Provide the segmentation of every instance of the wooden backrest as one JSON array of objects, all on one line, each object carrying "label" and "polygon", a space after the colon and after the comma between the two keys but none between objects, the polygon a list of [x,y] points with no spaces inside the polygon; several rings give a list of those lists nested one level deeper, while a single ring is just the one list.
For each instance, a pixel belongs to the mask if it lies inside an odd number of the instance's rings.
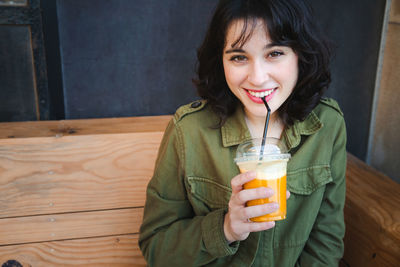
[{"label": "wooden backrest", "polygon": [[[131,118],[78,120],[49,122],[0,123],[0,264],[14,260],[25,266],[139,266],[146,265],[137,244],[145,197],[145,190],[152,173],[159,144],[164,130],[171,116],[155,116]],[[345,241],[345,253],[341,266],[397,266],[400,261],[400,185],[348,154],[347,177],[347,193],[345,209],[346,232]]]},{"label": "wooden backrest", "polygon": [[[13,259],[25,266],[54,266],[67,265],[146,266],[137,244],[139,227],[141,223],[147,183],[151,177],[158,148],[165,128],[171,116],[161,116],[148,118],[107,119],[52,122],[0,123],[0,265]],[[19,138],[6,138],[11,136]]]},{"label": "wooden backrest", "polygon": [[346,175],[347,188],[345,207],[344,211],[346,227],[344,260],[346,264],[342,266],[360,267],[391,266],[395,267],[400,266],[400,185],[388,177],[374,169],[352,155],[348,153],[348,159]]}]

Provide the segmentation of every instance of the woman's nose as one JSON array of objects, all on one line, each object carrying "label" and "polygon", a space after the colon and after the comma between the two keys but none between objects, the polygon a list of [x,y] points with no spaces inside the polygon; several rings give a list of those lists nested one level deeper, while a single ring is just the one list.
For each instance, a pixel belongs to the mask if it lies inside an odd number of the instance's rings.
[{"label": "woman's nose", "polygon": [[269,78],[269,72],[268,67],[265,63],[261,62],[254,62],[250,68],[249,70],[248,77],[248,81],[255,86],[260,86],[266,82]]}]

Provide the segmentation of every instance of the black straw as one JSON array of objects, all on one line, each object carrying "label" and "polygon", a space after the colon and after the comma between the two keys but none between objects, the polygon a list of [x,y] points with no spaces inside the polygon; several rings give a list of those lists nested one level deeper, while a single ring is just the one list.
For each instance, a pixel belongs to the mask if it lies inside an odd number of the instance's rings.
[{"label": "black straw", "polygon": [[260,152],[259,161],[262,161],[263,157],[263,153],[266,139],[268,127],[270,115],[271,110],[270,109],[267,103],[264,96],[264,98],[260,98],[262,99],[267,110],[267,115],[265,123],[264,130]]}]

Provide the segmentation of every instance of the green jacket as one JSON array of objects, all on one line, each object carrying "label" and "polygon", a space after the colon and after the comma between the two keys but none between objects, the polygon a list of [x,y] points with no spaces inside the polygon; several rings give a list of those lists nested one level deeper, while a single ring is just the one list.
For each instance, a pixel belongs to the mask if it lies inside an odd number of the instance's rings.
[{"label": "green jacket", "polygon": [[276,226],[270,230],[250,234],[246,240],[227,245],[223,230],[223,222],[231,193],[230,180],[240,172],[234,162],[237,146],[251,137],[245,122],[243,109],[239,107],[234,115],[228,119],[222,128],[214,129],[218,119],[205,100],[179,108],[166,129],[159,151],[154,174],[148,186],[143,222],[140,231],[139,244],[149,266],[271,266],[336,266],[343,253],[343,238],[345,229],[343,214],[345,194],[346,134],[343,116],[336,102],[330,99],[323,99],[304,121],[298,121],[291,127],[284,130],[282,137],[289,147],[292,156],[288,164],[287,185],[291,195],[287,203],[287,219],[276,222]]}]

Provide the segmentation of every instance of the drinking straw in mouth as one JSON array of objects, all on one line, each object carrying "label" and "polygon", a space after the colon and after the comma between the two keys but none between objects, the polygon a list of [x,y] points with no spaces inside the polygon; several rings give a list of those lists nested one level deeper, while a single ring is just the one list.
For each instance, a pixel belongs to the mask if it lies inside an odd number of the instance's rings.
[{"label": "drinking straw in mouth", "polygon": [[260,152],[259,161],[262,161],[263,157],[263,153],[265,144],[266,138],[268,127],[270,115],[271,110],[270,109],[267,103],[264,96],[264,98],[260,98],[262,99],[267,110],[267,115],[265,123],[264,130]]}]

